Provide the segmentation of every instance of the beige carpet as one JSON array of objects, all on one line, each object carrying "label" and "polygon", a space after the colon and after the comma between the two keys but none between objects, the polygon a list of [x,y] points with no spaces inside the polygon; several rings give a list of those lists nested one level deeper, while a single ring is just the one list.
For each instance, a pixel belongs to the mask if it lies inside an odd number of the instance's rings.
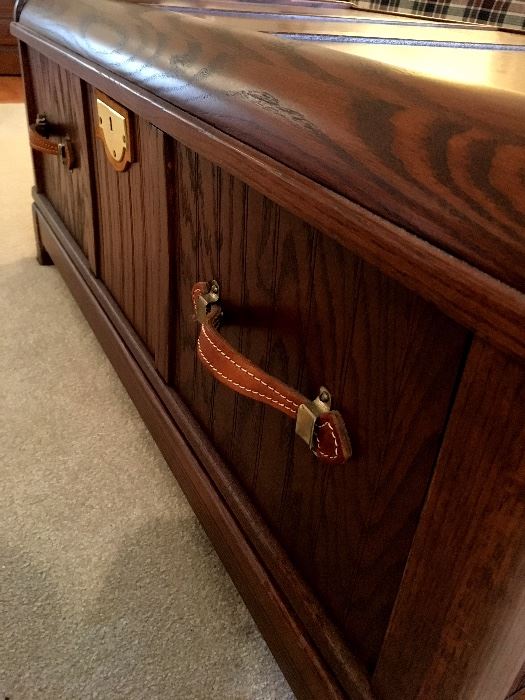
[{"label": "beige carpet", "polygon": [[0,698],[13,700],[150,699],[216,700],[289,699],[293,697],[247,611],[106,358],[55,268],[39,267],[35,261],[30,206],[31,171],[25,137],[23,105],[0,105],[0,674]]}]

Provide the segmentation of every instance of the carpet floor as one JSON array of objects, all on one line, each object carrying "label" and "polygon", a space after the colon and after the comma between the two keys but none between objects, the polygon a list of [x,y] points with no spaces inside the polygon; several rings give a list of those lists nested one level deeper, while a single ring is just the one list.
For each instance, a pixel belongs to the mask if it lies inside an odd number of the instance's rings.
[{"label": "carpet floor", "polygon": [[0,497],[0,700],[82,700],[86,698],[147,700],[291,700],[292,694],[247,611],[125,391],[54,267],[40,267],[35,260],[30,204],[31,171],[23,104],[0,104]]}]

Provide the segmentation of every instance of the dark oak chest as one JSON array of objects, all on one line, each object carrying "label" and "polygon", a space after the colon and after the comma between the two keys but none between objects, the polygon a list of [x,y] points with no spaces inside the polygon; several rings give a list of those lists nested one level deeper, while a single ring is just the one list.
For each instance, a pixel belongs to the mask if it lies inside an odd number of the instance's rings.
[{"label": "dark oak chest", "polygon": [[[327,3],[288,6],[149,4],[101,0],[20,2],[12,32],[20,39],[36,175],[34,210],[39,257],[59,268],[165,456],[298,697],[415,700],[503,700],[519,692],[524,682],[525,468],[525,290],[524,169],[525,42],[520,36],[406,21],[389,26],[379,15],[365,15]],[[296,433],[295,415],[302,412],[311,446]],[[489,58],[487,71],[472,69],[474,52]]]}]

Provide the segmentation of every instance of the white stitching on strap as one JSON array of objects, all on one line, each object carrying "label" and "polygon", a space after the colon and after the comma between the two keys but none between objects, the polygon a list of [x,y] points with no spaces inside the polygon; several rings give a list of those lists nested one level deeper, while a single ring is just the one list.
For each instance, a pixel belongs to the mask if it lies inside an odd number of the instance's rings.
[{"label": "white stitching on strap", "polygon": [[[201,344],[200,335],[197,341],[198,351],[204,362],[215,372],[229,383],[247,392],[266,399],[272,403],[283,408],[288,411],[292,410],[289,406],[269,396],[251,389],[236,382],[221,372],[208,360],[203,351]],[[201,330],[209,343],[216,350],[236,367],[256,380],[290,404],[297,410],[299,405],[282,394],[251,372],[240,365],[216,345],[208,335],[204,324],[201,324]],[[320,440],[318,434],[317,439],[318,446],[317,454],[327,459],[332,460],[338,459],[339,453],[337,436],[330,422],[326,422],[321,425],[319,429],[329,427],[334,443],[335,455],[323,452],[320,448]],[[195,310],[198,296],[202,293],[197,289],[192,299]]]},{"label": "white stitching on strap", "polygon": [[291,408],[285,404],[274,399],[270,397],[265,394],[252,390],[234,381],[219,371],[205,356],[201,346],[200,337],[197,342],[198,348],[199,353],[201,357],[216,373],[227,381],[235,386],[240,388],[250,393],[261,397],[266,399],[275,404],[282,407],[287,411],[291,411]]},{"label": "white stitching on strap", "polygon": [[[251,372],[240,365],[228,355],[219,348],[211,339],[206,332],[204,323],[202,326],[202,332],[210,344],[222,355],[236,367],[263,385],[272,392],[294,407],[294,409],[298,409],[299,405],[282,394],[277,390]],[[246,387],[242,387],[248,391],[252,391]],[[258,394],[255,391],[251,393]],[[263,394],[259,394],[260,396],[264,396]],[[277,405],[283,405],[282,403]]]},{"label": "white stitching on strap", "polygon": [[317,452],[324,457],[333,460],[337,459],[338,455],[338,444],[337,437],[330,422],[325,422],[320,428],[329,427],[334,440],[335,452],[335,456],[331,456],[327,453],[323,452],[320,448],[320,443],[319,436],[317,436],[318,448]]}]

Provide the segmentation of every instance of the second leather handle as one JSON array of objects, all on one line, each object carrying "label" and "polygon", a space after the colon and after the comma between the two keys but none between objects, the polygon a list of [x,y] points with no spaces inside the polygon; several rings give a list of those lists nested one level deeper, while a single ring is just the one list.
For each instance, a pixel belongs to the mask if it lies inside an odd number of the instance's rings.
[{"label": "second leather handle", "polygon": [[296,431],[307,443],[320,461],[335,464],[345,463],[351,455],[351,445],[341,413],[330,409],[330,397],[327,391],[322,389],[318,398],[311,401],[291,387],[265,372],[232,347],[217,331],[222,312],[218,299],[218,287],[215,282],[211,283],[197,282],[192,289],[192,301],[200,327],[197,345],[199,359],[206,369],[219,381],[238,393],[247,397],[275,408],[296,421]]},{"label": "second leather handle", "polygon": [[61,158],[68,170],[73,170],[75,163],[73,148],[70,140],[66,138],[60,141],[53,140],[44,134],[51,128],[43,115],[39,115],[35,124],[30,125],[29,130],[29,139],[31,148],[41,153]]}]

